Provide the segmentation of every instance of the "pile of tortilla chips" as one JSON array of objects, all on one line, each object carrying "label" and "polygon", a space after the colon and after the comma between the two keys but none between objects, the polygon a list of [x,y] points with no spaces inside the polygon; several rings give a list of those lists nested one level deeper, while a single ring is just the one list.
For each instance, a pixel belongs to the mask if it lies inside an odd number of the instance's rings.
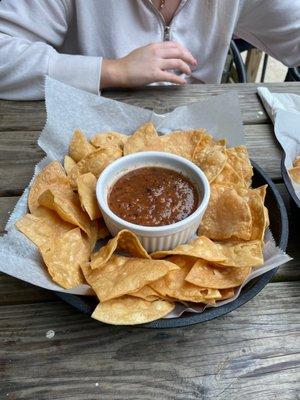
[{"label": "pile of tortilla chips", "polygon": [[[97,133],[89,141],[79,129],[74,132],[63,166],[57,161],[50,163],[36,177],[31,185],[28,201],[29,212],[16,223],[17,228],[31,240],[39,249],[49,273],[54,281],[68,290],[82,283],[89,284],[100,301],[91,317],[110,324],[137,324],[149,322],[165,316],[174,309],[176,302],[213,304],[233,296],[235,289],[243,283],[253,268],[260,267],[264,263],[262,250],[265,230],[269,224],[268,211],[264,204],[267,186],[251,189],[251,181],[253,173],[246,148],[242,146],[227,148],[225,140],[215,140],[203,130],[175,131],[160,137],[152,123],[146,123],[129,137],[117,132]],[[168,152],[185,157],[197,164],[205,173],[211,185],[211,198],[196,238],[187,244],[181,245],[171,250],[155,252],[149,255],[132,232],[123,230],[98,250],[94,252],[96,241],[109,235],[96,200],[95,190],[97,179],[108,164],[125,155],[136,152],[152,150]]]},{"label": "pile of tortilla chips", "polygon": [[294,182],[299,183],[300,183],[300,156],[297,156],[293,163],[293,167],[289,169],[289,172],[290,176]]}]

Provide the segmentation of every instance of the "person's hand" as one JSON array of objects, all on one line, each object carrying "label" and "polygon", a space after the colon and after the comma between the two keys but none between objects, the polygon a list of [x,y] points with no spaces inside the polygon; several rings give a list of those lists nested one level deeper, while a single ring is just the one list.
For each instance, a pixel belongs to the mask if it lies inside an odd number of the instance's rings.
[{"label": "person's hand", "polygon": [[165,42],[151,44],[136,49],[123,58],[114,60],[103,59],[102,66],[100,88],[117,87],[134,87],[146,85],[150,83],[166,81],[177,84],[184,84],[187,82],[182,78],[169,70],[176,70],[187,75],[191,74],[191,70],[190,65],[194,66],[198,63],[188,50],[176,42],[167,41]]}]

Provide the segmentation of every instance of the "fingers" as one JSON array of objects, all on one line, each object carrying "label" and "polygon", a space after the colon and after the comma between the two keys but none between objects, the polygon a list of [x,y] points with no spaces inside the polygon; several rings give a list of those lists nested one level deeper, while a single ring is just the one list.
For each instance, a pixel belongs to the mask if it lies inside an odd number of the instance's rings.
[{"label": "fingers", "polygon": [[161,45],[161,56],[164,58],[179,58],[188,63],[192,65],[197,65],[197,61],[192,55],[189,50],[188,50],[178,43],[176,42],[162,42]]},{"label": "fingers", "polygon": [[185,79],[173,73],[166,71],[161,71],[157,76],[156,82],[168,82],[177,84],[182,85],[186,84],[186,83]]},{"label": "fingers", "polygon": [[178,70],[185,74],[189,75],[191,74],[191,70],[188,64],[182,60],[180,59],[162,59],[160,63],[160,68],[163,70],[168,70],[173,69]]}]

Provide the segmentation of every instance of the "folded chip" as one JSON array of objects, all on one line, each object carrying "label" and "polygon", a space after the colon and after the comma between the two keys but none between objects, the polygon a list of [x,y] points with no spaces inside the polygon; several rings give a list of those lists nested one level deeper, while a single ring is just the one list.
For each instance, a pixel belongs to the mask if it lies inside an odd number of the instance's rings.
[{"label": "folded chip", "polygon": [[50,163],[38,173],[30,187],[28,198],[28,206],[31,213],[33,213],[38,206],[39,208],[38,198],[45,190],[49,189],[53,189],[66,193],[71,193],[72,191],[69,181],[62,166],[58,161],[55,161]]},{"label": "folded chip", "polygon": [[113,255],[102,267],[92,270],[89,265],[82,265],[82,270],[87,281],[92,288],[94,290],[100,301],[105,301],[128,294],[135,292],[152,282],[164,276],[170,271],[179,267],[172,263],[162,260],[157,260],[134,258]]},{"label": "folded chip", "polygon": [[141,244],[139,240],[136,235],[132,232],[128,230],[122,230],[104,246],[97,252],[92,255],[91,268],[93,269],[98,268],[105,264],[109,260],[113,254],[117,249],[125,252],[129,255],[133,257],[147,258],[151,258]]},{"label": "folded chip", "polygon": [[71,141],[69,145],[69,156],[76,162],[78,162],[89,154],[93,152],[95,148],[87,139],[84,134],[84,133],[79,130],[75,130],[72,137]]},{"label": "folded chip", "polygon": [[92,221],[102,216],[101,211],[98,204],[96,196],[96,188],[97,180],[95,176],[91,173],[86,173],[78,177],[77,183],[78,193],[80,201],[82,208],[86,211]]},{"label": "folded chip", "polygon": [[91,221],[87,214],[82,210],[79,200],[78,196],[74,192],[70,193],[66,192],[64,193],[58,192],[51,190],[47,190],[41,194],[38,200],[39,204],[52,210],[56,211],[59,216],[64,220],[81,228],[88,236],[90,240],[91,248],[93,248],[97,239],[97,235],[98,227],[96,221]]},{"label": "folded chip", "polygon": [[176,270],[171,271],[162,278],[150,284],[150,287],[161,295],[165,297],[172,298],[178,301],[186,301],[198,303],[211,303],[211,300],[221,299],[220,293],[216,290],[212,290],[207,286],[200,287],[186,281],[186,278],[189,273],[191,269],[190,267],[184,267]]},{"label": "folded chip", "polygon": [[122,297],[101,303],[97,306],[92,315],[92,318],[105,323],[115,325],[131,325],[147,323],[164,317],[172,311],[175,307],[174,303],[162,300],[158,300],[151,302],[130,296],[124,296]]},{"label": "folded chip", "polygon": [[129,136],[114,131],[110,131],[108,132],[98,133],[92,136],[91,141],[92,144],[96,147],[114,146],[118,147],[122,150],[123,150],[124,144],[127,140]]}]

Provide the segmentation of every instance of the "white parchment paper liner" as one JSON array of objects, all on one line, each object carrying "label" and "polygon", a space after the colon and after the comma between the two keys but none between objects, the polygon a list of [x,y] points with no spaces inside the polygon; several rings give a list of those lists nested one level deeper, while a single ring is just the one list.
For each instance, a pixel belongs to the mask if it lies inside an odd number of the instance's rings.
[{"label": "white parchment paper liner", "polygon": [[[233,146],[245,143],[237,93],[228,93],[197,102],[187,106],[179,107],[169,113],[159,115],[151,111],[94,95],[71,87],[47,77],[46,82],[46,99],[47,121],[38,141],[39,146],[44,150],[47,156],[36,166],[34,176],[46,165],[53,160],[63,161],[64,156],[68,150],[68,146],[74,129],[79,128],[89,137],[98,132],[110,130],[119,131],[126,134],[131,134],[138,126],[147,121],[153,121],[159,131],[165,133],[172,130],[204,127],[217,138],[227,138],[229,145]],[[82,285],[70,290],[66,290],[55,284],[48,275],[37,248],[22,234],[15,228],[14,223],[27,212],[28,187],[26,189],[18,202],[6,226],[7,234],[0,238],[0,271],[30,283],[47,289],[82,295],[91,294],[88,285]],[[248,280],[288,261],[290,257],[283,253],[275,244],[271,238],[267,238],[267,243],[264,250],[265,256],[265,265],[253,272]],[[169,317],[180,315],[187,308],[179,305]],[[202,312],[203,306],[193,308],[193,312]],[[233,300],[233,298],[217,304],[220,305]]]},{"label": "white parchment paper liner", "polygon": [[[300,155],[300,96],[288,93],[271,93],[266,87],[259,87],[257,90],[266,110],[268,113],[274,124],[274,129],[277,140],[280,142],[285,154],[285,160],[284,164],[287,171],[293,167],[293,162],[296,157]],[[296,183],[290,177],[290,181],[294,189],[295,193],[300,201],[300,184]]]}]

